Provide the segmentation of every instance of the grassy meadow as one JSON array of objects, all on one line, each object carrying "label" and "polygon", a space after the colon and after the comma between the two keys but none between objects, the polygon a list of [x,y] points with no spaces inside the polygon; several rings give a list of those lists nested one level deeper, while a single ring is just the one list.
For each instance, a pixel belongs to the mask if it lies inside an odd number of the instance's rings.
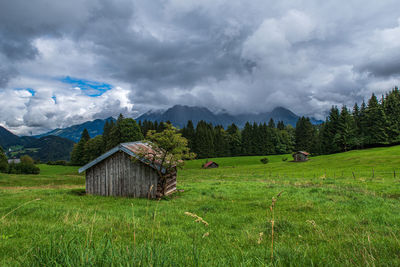
[{"label": "grassy meadow", "polygon": [[[199,167],[205,160],[190,161],[178,174],[178,193],[161,201],[154,200],[104,197],[85,195],[83,175],[78,175],[76,167],[40,165],[41,175],[14,175],[0,174],[0,266],[83,266],[92,265],[111,266],[298,266],[400,266],[400,146],[396,147],[371,149],[317,157],[305,163],[290,162],[290,155],[268,156],[269,164],[260,164],[260,157],[215,158],[221,167],[217,169],[204,170]],[[272,200],[281,192],[273,207],[273,216],[270,208]],[[286,156],[289,161],[281,161]]]}]

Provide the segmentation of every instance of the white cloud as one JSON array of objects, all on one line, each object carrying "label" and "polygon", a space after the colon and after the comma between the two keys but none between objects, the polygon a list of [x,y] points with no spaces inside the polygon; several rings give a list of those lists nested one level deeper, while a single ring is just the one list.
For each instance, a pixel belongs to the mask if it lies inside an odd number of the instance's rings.
[{"label": "white cloud", "polygon": [[[273,1],[258,0],[252,1],[212,0],[200,1],[189,0],[119,1],[66,1],[62,3],[39,0],[29,4],[21,0],[0,2],[0,23],[4,26],[0,31],[0,123],[18,133],[40,132],[52,128],[74,124],[94,118],[103,118],[123,112],[132,116],[151,108],[166,107],[176,104],[200,105],[215,109],[224,109],[234,113],[266,111],[281,105],[301,115],[322,117],[331,105],[350,105],[367,97],[373,92],[380,93],[393,87],[400,82],[400,25],[397,0],[389,0],[367,3],[360,0],[348,0],[346,4],[336,1],[295,1],[291,0]],[[83,93],[79,85],[70,85],[59,81],[66,76],[109,84],[114,88],[97,97],[90,97]],[[33,96],[23,88],[32,88],[37,93]],[[43,16],[43,9],[48,10],[48,16]]]}]

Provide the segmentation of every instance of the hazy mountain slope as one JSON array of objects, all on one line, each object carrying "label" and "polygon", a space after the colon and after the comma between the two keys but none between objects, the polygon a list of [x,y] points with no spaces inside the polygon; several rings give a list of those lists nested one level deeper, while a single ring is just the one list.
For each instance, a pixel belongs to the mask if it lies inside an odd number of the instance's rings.
[{"label": "hazy mountain slope", "polygon": [[290,124],[294,127],[299,117],[289,110],[282,107],[278,107],[269,112],[254,114],[249,113],[247,114],[232,115],[225,113],[216,114],[205,108],[176,105],[164,111],[158,111],[154,112],[150,111],[142,115],[135,120],[142,121],[146,120],[151,121],[170,121],[173,125],[181,127],[185,126],[188,120],[192,120],[195,125],[196,125],[198,121],[203,120],[211,123],[214,125],[222,125],[225,127],[233,123],[237,124],[239,127],[243,127],[246,122],[267,123],[272,117],[275,122],[282,121],[286,124]]},{"label": "hazy mountain slope", "polygon": [[59,128],[43,134],[35,136],[35,137],[39,138],[45,136],[49,136],[51,135],[66,138],[77,143],[80,139],[82,131],[86,128],[88,131],[91,137],[94,137],[103,133],[103,128],[106,121],[115,121],[115,119],[111,117],[108,118],[103,120],[99,119],[92,121],[85,122],[81,124],[74,125],[66,128],[61,129]]}]

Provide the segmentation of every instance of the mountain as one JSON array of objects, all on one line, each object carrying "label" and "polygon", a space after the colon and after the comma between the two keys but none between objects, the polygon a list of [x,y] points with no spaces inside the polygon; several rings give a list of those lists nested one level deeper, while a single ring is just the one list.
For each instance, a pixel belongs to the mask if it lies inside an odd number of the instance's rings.
[{"label": "mountain", "polygon": [[236,120],[234,117],[228,114],[215,114],[206,108],[202,107],[192,107],[180,105],[176,105],[164,111],[150,111],[135,119],[138,121],[146,121],[144,120],[153,121],[159,121],[157,122],[166,121],[170,121],[173,125],[178,126],[182,128],[186,125],[188,120],[192,120],[195,125],[201,120],[211,122],[216,125],[218,124],[227,125],[232,121]]},{"label": "mountain", "polygon": [[0,126],[0,146],[5,149],[7,156],[11,158],[12,157],[18,158],[24,155],[28,155],[37,160],[39,159],[43,162],[59,160],[69,160],[70,154],[73,148],[74,142],[65,138],[60,137],[56,136],[49,136],[38,138],[33,137],[25,136],[20,137],[12,133],[5,128]]},{"label": "mountain", "polygon": [[35,138],[26,136],[22,137],[20,137],[14,134],[5,128],[0,126],[0,145],[3,149],[7,150],[9,148],[13,146],[24,146],[35,140]]},{"label": "mountain", "polygon": [[42,162],[45,162],[59,160],[70,160],[70,154],[73,148],[74,142],[68,139],[57,136],[45,136],[38,139],[25,146],[24,151],[21,156],[25,154],[30,155],[33,159],[38,159]]},{"label": "mountain", "polygon": [[18,136],[16,135],[15,135],[3,127],[0,126],[0,146],[1,146],[5,149],[6,149],[11,146],[15,145],[19,145],[20,141]]},{"label": "mountain", "polygon": [[[243,128],[246,122],[267,123],[272,118],[275,122],[282,121],[286,124],[289,124],[295,126],[299,117],[291,111],[282,107],[278,107],[269,112],[258,113],[254,114],[252,113],[233,115],[226,113],[214,113],[203,107],[192,107],[180,105],[176,105],[164,111],[150,111],[136,118],[137,121],[169,121],[174,125],[181,128],[185,126],[188,120],[192,120],[195,126],[200,120],[208,121],[214,125],[222,125],[226,127],[233,123]],[[319,124],[317,120],[314,120],[315,124]]]},{"label": "mountain", "polygon": [[103,133],[103,128],[106,121],[115,121],[115,119],[111,117],[108,118],[103,120],[99,119],[93,120],[95,121],[90,121],[80,124],[75,125],[65,128],[60,129],[60,128],[51,131],[34,137],[38,138],[51,135],[53,136],[57,136],[61,137],[66,138],[74,142],[78,142],[80,139],[82,131],[86,128],[88,131],[91,137],[94,137]]}]

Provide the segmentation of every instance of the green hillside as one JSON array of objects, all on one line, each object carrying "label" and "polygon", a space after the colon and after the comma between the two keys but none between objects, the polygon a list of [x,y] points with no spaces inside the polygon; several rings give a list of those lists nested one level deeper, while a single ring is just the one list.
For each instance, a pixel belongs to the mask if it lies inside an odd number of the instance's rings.
[{"label": "green hillside", "polygon": [[[217,158],[220,168],[206,170],[199,168],[205,160],[190,161],[178,175],[178,193],[167,199],[156,201],[152,200],[91,196],[84,195],[84,176],[76,174],[76,167],[51,166],[41,165],[41,174],[36,176],[0,174],[0,266],[22,265],[37,266],[137,265],[198,266],[289,266],[350,266],[400,266],[400,156],[400,146],[348,152],[334,155],[314,157],[306,163],[296,163],[282,160],[283,156],[269,156],[269,163],[264,165],[259,161],[261,157]],[[282,191],[274,206],[273,255],[271,259],[272,229],[271,224],[272,214],[270,208],[272,197],[276,197]],[[209,225],[197,221],[186,212],[198,215]]]}]

